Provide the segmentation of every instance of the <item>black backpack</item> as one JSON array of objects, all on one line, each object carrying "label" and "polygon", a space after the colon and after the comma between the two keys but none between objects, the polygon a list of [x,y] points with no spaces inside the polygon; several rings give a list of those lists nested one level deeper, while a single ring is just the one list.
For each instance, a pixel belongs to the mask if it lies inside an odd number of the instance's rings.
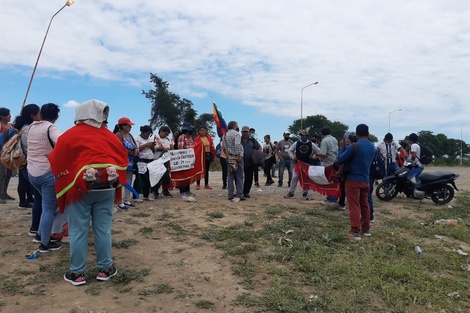
[{"label": "black backpack", "polygon": [[382,154],[379,150],[375,150],[375,154],[370,167],[370,177],[374,179],[383,179],[386,173],[385,163],[385,159]]},{"label": "black backpack", "polygon": [[429,164],[433,161],[433,151],[429,148],[420,144],[419,143],[421,154],[420,158],[418,158],[420,162],[424,165]]}]

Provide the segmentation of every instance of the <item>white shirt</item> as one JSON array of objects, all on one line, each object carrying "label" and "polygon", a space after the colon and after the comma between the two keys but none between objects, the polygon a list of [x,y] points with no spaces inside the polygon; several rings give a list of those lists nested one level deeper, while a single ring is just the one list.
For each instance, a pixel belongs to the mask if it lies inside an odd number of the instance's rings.
[{"label": "white shirt", "polygon": [[377,147],[377,148],[386,160],[386,164],[390,164],[395,162],[396,160],[396,156],[400,148],[400,146],[395,142],[397,141],[393,141],[390,143],[381,142]]},{"label": "white shirt", "polygon": [[152,150],[148,147],[147,147],[142,150],[140,150],[140,146],[150,142],[154,142],[153,138],[150,137],[146,139],[142,138],[139,134],[139,136],[135,137],[135,141],[140,152],[140,157],[143,159],[148,159],[153,160],[154,158],[154,154]]},{"label": "white shirt", "polygon": [[413,162],[413,165],[421,167],[423,167],[423,165],[419,160],[419,159],[421,156],[421,150],[419,144],[415,143],[413,143],[410,148],[410,159],[413,152],[416,152],[416,158]]}]

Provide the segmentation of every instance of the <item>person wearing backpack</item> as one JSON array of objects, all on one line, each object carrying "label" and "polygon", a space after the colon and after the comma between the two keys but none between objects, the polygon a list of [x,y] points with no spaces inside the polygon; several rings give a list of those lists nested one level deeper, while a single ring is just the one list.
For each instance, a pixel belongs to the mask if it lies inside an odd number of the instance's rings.
[{"label": "person wearing backpack", "polygon": [[410,155],[412,163],[412,167],[407,177],[410,181],[415,177],[416,183],[420,183],[419,175],[423,172],[424,168],[424,166],[421,162],[420,160],[421,156],[421,148],[419,144],[418,143],[418,137],[416,133],[411,133],[408,137],[408,142],[410,146]]},{"label": "person wearing backpack", "polygon": [[[7,194],[8,187],[12,174],[12,170],[6,167],[0,163],[0,203],[4,204],[8,200],[16,200]],[[2,107],[0,110],[0,134],[14,128],[10,122],[11,118],[10,110]]]},{"label": "person wearing backpack", "polygon": [[58,250],[63,246],[60,242],[51,242],[51,232],[55,213],[58,206],[55,187],[55,178],[50,165],[48,158],[61,133],[55,123],[59,116],[60,109],[55,103],[47,103],[40,108],[42,120],[33,122],[30,126],[27,135],[27,156],[29,180],[33,186],[42,195],[42,212],[40,218],[38,233],[32,241],[40,243],[39,251],[43,253]]},{"label": "person wearing backpack", "polygon": [[391,133],[387,133],[384,138],[383,142],[378,145],[377,148],[385,159],[386,176],[390,176],[394,174],[394,172],[398,169],[398,165],[396,162],[396,157],[398,152],[403,153],[402,148],[397,142],[393,140],[393,136]]}]

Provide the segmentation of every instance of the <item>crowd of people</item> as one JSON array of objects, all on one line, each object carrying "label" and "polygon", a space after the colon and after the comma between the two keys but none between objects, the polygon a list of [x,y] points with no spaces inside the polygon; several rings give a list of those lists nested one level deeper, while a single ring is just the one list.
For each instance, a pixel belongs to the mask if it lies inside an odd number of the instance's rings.
[{"label": "crowd of people", "polygon": [[[308,130],[301,130],[292,141],[290,131],[285,131],[281,140],[272,142],[269,133],[263,137],[263,144],[258,141],[255,129],[248,126],[239,127],[238,121],[230,121],[227,125],[227,131],[216,147],[206,128],[200,127],[193,140],[193,126],[188,122],[184,122],[181,128],[172,133],[169,127],[161,126],[155,136],[150,125],[142,125],[138,136],[131,135],[134,124],[129,117],[123,117],[118,120],[112,133],[108,128],[109,105],[99,100],[90,100],[77,107],[74,122],[75,126],[62,133],[56,125],[60,110],[56,104],[48,103],[40,107],[34,104],[27,104],[12,124],[9,109],[0,108],[1,133],[14,129],[21,132],[22,149],[27,157],[27,165],[18,171],[18,207],[24,209],[32,208],[32,219],[28,234],[39,244],[38,252],[58,251],[66,240],[70,242],[70,269],[64,275],[65,280],[76,286],[86,284],[85,271],[88,252],[87,243],[91,223],[95,238],[96,262],[98,269],[96,279],[105,281],[118,273],[112,262],[111,235],[111,225],[113,210],[127,210],[145,201],[154,201],[161,197],[173,198],[171,191],[175,186],[172,182],[170,161],[164,162],[165,172],[157,184],[152,185],[146,165],[175,149],[190,149],[200,144],[203,150],[203,171],[196,181],[195,193],[190,190],[191,181],[178,185],[180,197],[185,200],[195,201],[197,191],[202,188],[210,190],[210,165],[218,158],[222,169],[222,189],[227,189],[228,201],[237,202],[249,199],[252,186],[260,187],[259,174],[260,166],[265,179],[265,187],[277,183],[278,189],[287,186],[286,200],[293,198],[300,179],[294,165],[299,161],[313,166],[331,167],[349,163],[349,174],[340,181],[341,197],[327,196],[322,204],[349,210],[350,229],[346,236],[353,239],[371,236],[370,224],[374,221],[372,195],[375,181],[369,176],[369,169],[375,152],[379,151],[385,159],[387,175],[392,175],[409,155],[414,165],[408,178],[418,180],[424,166],[419,162],[420,154],[417,134],[409,134],[409,142],[396,143],[390,133],[386,134],[383,141],[376,147],[369,140],[369,127],[364,124],[358,124],[354,135],[347,133],[339,143],[328,126],[321,127],[321,138],[309,136]],[[0,204],[15,200],[7,191],[12,171],[0,164]],[[308,201],[308,186],[302,185],[302,197]]]}]

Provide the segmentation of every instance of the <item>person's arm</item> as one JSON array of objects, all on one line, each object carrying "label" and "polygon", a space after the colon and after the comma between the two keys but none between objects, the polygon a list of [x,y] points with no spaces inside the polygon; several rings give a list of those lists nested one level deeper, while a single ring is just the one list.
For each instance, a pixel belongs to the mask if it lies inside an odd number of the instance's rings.
[{"label": "person's arm", "polygon": [[297,159],[295,155],[295,151],[297,142],[296,142],[292,145],[291,145],[287,151],[287,154],[288,152],[290,158],[295,162],[297,161]]},{"label": "person's arm", "polygon": [[350,159],[353,153],[353,151],[354,145],[358,144],[356,143],[348,146],[348,147],[342,154],[338,155],[338,159],[337,162],[338,164],[342,164],[346,162],[346,161]]}]

